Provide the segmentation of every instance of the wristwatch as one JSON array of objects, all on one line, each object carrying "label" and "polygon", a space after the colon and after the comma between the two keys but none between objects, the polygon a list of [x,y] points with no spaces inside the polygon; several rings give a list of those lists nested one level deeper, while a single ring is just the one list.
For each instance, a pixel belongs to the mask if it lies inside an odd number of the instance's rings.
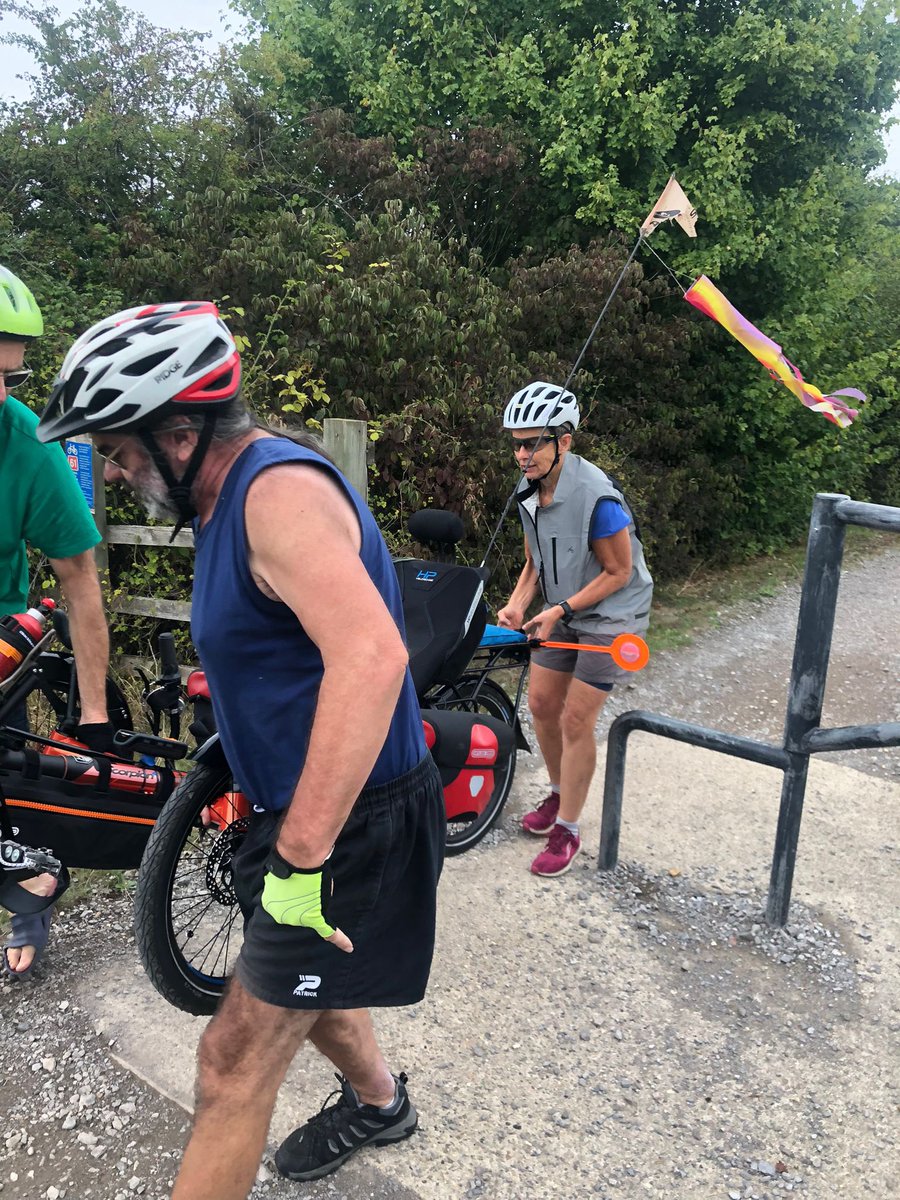
[{"label": "wristwatch", "polygon": [[571,605],[568,600],[563,600],[565,601],[558,602],[558,606],[563,610],[563,620],[566,622],[570,621],[575,615],[575,613]]},{"label": "wristwatch", "polygon": [[270,850],[265,866],[266,871],[282,879],[288,879],[294,874],[314,874],[322,868],[307,869],[299,868],[288,862],[273,846]]}]

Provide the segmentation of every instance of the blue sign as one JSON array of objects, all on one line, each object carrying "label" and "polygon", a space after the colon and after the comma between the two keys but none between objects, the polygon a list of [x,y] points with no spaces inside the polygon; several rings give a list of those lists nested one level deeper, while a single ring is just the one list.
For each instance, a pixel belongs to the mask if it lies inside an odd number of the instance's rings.
[{"label": "blue sign", "polygon": [[92,514],[95,510],[92,465],[92,449],[91,444],[67,440],[65,446],[66,455]]},{"label": "blue sign", "polygon": [[430,583],[437,579],[438,573],[432,570],[420,570],[416,576],[416,581]]}]

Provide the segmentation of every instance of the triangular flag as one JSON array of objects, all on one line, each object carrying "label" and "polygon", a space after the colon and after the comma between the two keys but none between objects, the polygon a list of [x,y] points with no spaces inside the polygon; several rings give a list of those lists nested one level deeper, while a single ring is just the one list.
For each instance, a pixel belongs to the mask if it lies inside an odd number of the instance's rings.
[{"label": "triangular flag", "polygon": [[648,236],[662,223],[674,219],[689,237],[696,237],[696,228],[697,212],[693,207],[674,175],[672,175],[651,212],[642,224],[640,232],[642,236]]}]

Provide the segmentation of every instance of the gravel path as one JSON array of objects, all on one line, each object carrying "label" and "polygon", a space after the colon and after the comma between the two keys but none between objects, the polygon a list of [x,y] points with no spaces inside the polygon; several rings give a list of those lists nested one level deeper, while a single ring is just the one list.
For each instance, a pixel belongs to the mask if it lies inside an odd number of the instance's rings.
[{"label": "gravel path", "polygon": [[[898,1194],[896,1050],[900,1021],[877,999],[884,977],[896,975],[896,947],[857,919],[838,926],[796,901],[789,931],[775,932],[760,923],[759,861],[746,870],[713,871],[700,862],[667,871],[626,857],[616,872],[597,876],[589,849],[566,879],[536,886],[526,874],[516,819],[543,789],[542,773],[523,756],[510,810],[483,846],[450,863],[445,874],[444,958],[436,963],[433,996],[389,1025],[387,1041],[418,1046],[436,1068],[417,1085],[424,1119],[420,1136],[384,1155],[361,1156],[330,1180],[299,1188],[271,1178],[264,1165],[253,1196],[399,1200],[683,1197],[687,1200],[772,1200],[795,1191],[809,1200],[849,1200]],[[0,1200],[118,1200],[167,1197],[187,1128],[185,1112],[117,1064],[118,1035],[92,1014],[134,965],[128,896],[99,897],[58,919],[38,987],[0,982]],[[781,732],[799,588],[790,585],[771,598],[721,613],[721,625],[686,649],[658,656],[640,681],[616,694],[601,725],[625,708],[644,707],[777,742]],[[828,725],[900,718],[898,595],[900,552],[889,551],[845,571],[826,707]],[[560,984],[561,953],[554,921],[546,925],[546,897],[561,896],[579,929]],[[847,767],[900,782],[900,750],[840,755]],[[459,978],[458,962],[471,962],[486,1008],[473,1005],[469,980]],[[896,849],[886,832],[871,861],[896,864]],[[522,1059],[535,1043],[544,1043],[524,1082]],[[844,1088],[857,1071],[865,1076],[862,1093]],[[486,906],[493,912],[491,938],[479,926]],[[522,927],[534,930],[530,942],[516,940]]]}]

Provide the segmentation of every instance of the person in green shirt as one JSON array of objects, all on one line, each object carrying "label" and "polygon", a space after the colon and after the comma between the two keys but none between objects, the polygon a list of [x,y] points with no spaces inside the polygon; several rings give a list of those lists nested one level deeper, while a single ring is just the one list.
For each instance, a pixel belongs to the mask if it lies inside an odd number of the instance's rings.
[{"label": "person in green shirt", "polygon": [[[112,749],[112,731],[106,709],[106,679],[109,657],[109,640],[101,589],[92,549],[101,538],[63,450],[57,445],[44,445],[35,438],[38,417],[9,393],[24,385],[30,373],[23,365],[28,344],[43,333],[43,319],[32,294],[17,276],[0,264],[0,616],[26,610],[28,586],[27,546],[32,546],[47,557],[58,580],[69,612],[71,638],[76,661],[81,710],[78,738],[95,750]],[[52,909],[36,915],[12,914],[12,932],[3,950],[3,964],[14,978],[27,978],[46,943]],[[16,717],[24,728],[25,712]]]}]

